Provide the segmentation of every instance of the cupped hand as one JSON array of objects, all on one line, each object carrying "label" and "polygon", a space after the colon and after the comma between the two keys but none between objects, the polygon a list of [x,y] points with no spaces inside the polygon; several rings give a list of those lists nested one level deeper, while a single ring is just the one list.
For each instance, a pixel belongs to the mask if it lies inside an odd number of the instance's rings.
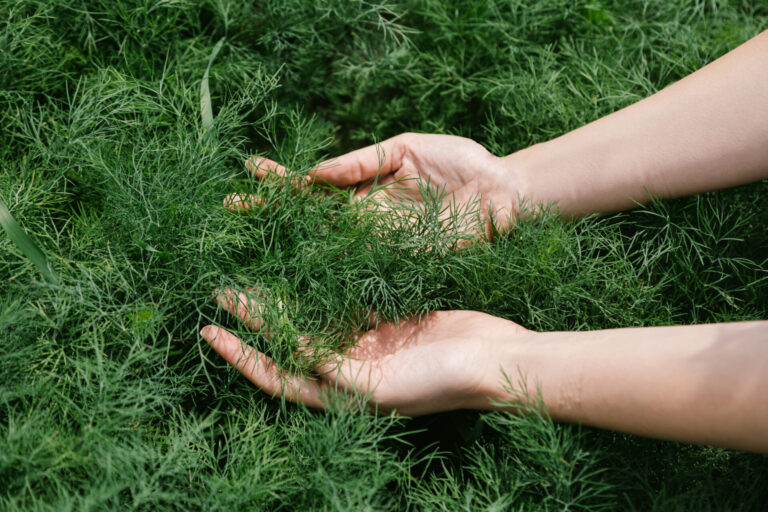
[{"label": "cupped hand", "polygon": [[[499,372],[498,361],[494,356],[494,349],[498,344],[530,337],[535,334],[510,321],[473,311],[438,311],[419,318],[410,318],[398,323],[382,323],[356,336],[352,345],[341,353],[317,354],[309,337],[300,339],[300,350],[313,356],[316,363],[307,376],[282,371],[269,356],[244,343],[234,335],[221,327],[209,325],[202,329],[201,335],[224,359],[264,392],[315,408],[323,408],[328,404],[329,392],[348,391],[367,396],[369,405],[381,411],[390,411],[409,416],[466,408],[482,408],[489,401],[483,385],[490,372]],[[264,332],[262,303],[249,294],[225,290],[217,295],[216,300],[221,306],[237,316],[251,329]]]},{"label": "cupped hand", "polygon": [[[440,217],[446,219],[471,212],[479,214],[477,221],[464,221],[475,234],[491,236],[491,218],[499,230],[504,231],[516,218],[521,191],[520,179],[505,160],[493,155],[479,144],[467,138],[448,135],[405,133],[384,141],[323,162],[303,177],[291,176],[294,181],[306,183],[325,183],[340,187],[355,187],[355,200],[368,200],[376,209],[389,210],[405,202],[417,205],[424,202],[424,191],[429,189],[431,197],[440,197]],[[269,159],[253,157],[245,165],[259,178],[291,175],[284,166]],[[259,199],[251,197],[247,198],[238,195],[227,198],[227,204],[232,210],[252,207]]]}]

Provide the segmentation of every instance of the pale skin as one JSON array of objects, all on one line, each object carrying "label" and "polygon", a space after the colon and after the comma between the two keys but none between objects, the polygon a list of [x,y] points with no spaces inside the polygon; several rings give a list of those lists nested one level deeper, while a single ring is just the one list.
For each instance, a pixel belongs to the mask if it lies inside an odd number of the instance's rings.
[{"label": "pale skin", "polygon": [[[217,352],[266,393],[322,409],[328,389],[342,388],[365,394],[378,409],[411,416],[455,409],[495,409],[522,399],[505,386],[505,376],[522,376],[528,389],[538,389],[552,418],[652,437],[768,453],[768,321],[573,332],[534,332],[512,322],[474,311],[441,311],[397,325],[382,323],[359,335],[350,349],[319,364],[311,376],[290,375],[280,370],[268,356],[244,344],[232,334],[216,326],[206,326],[201,333]],[[341,187],[356,187],[357,198],[370,198],[370,179],[396,185],[377,194],[388,199],[418,201],[418,180],[444,189],[447,201],[479,203],[485,224],[478,234],[487,235],[491,217],[499,230],[513,229],[521,201],[533,206],[554,204],[566,218],[629,209],[652,198],[673,198],[768,179],[768,31],[682,80],[637,103],[551,141],[499,158],[469,139],[440,135],[404,134],[320,164],[303,179],[307,183],[322,181]],[[254,329],[262,328],[259,299],[224,289],[215,300]],[[258,158],[246,164],[260,178],[285,175],[287,171],[274,161]],[[224,201],[231,210],[253,208],[259,198],[234,196]],[[311,340],[303,340],[302,350],[311,351]],[[380,208],[392,202],[373,201]]]}]

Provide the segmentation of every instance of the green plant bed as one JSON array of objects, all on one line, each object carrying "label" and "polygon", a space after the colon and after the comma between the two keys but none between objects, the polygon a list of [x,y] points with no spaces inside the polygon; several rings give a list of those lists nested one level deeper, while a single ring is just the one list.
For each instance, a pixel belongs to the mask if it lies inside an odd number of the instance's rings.
[{"label": "green plant bed", "polygon": [[[333,0],[212,1],[88,0],[57,2],[14,0],[0,4],[0,198],[28,237],[23,248],[0,231],[0,509],[437,510],[761,509],[768,500],[768,461],[764,456],[660,441],[552,423],[543,411],[521,416],[460,411],[409,420],[348,410],[312,411],[269,398],[226,365],[197,335],[211,321],[231,329],[291,369],[303,370],[293,356],[298,331],[309,331],[338,348],[373,308],[389,319],[439,309],[478,309],[541,331],[758,319],[768,318],[768,182],[657,204],[630,213],[565,223],[552,214],[520,224],[509,236],[459,251],[443,249],[449,233],[437,222],[415,231],[394,224],[382,235],[375,217],[350,205],[344,191],[297,191],[283,182],[254,180],[241,164],[249,154],[265,155],[302,174],[322,159],[408,130],[461,134],[501,155],[552,138],[655,92],[754,36],[768,24],[766,2],[407,1],[386,3]],[[255,286],[268,291],[273,341],[249,331],[215,306],[211,292],[223,286]],[[257,192],[265,205],[245,215],[230,215],[221,202],[231,192]]]}]

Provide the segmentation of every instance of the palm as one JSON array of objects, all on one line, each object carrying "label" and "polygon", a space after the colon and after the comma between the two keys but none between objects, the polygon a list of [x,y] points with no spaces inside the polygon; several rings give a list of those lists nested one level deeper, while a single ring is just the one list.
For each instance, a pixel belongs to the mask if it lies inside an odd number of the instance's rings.
[{"label": "palm", "polygon": [[[411,415],[461,408],[469,404],[469,400],[476,396],[477,376],[486,374],[479,369],[492,371],[487,358],[494,332],[508,334],[510,322],[474,311],[443,311],[433,313],[421,319],[411,318],[399,324],[387,323],[363,334],[351,348],[333,362],[325,379],[330,383],[370,395],[371,401],[384,410],[396,409],[399,413]],[[521,333],[526,331],[519,327]]]}]

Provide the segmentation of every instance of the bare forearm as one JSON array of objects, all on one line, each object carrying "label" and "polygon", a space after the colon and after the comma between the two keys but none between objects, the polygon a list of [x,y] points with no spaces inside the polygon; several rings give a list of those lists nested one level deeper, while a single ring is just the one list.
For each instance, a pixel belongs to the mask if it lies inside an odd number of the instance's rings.
[{"label": "bare forearm", "polygon": [[[525,376],[529,389],[540,388],[544,402],[554,419],[653,437],[756,451],[768,452],[768,321],[673,327],[636,328],[566,333],[539,333],[525,344],[508,344],[501,350],[501,369],[514,380],[519,373]],[[503,375],[501,371],[488,379],[487,392],[498,398],[515,398],[502,392]]]},{"label": "bare forearm", "polygon": [[537,145],[506,157],[509,167],[516,172],[525,197],[533,204],[556,203],[565,216],[574,216],[623,210],[649,200],[649,193],[655,197],[670,198],[743,184],[768,177],[768,30],[711,64],[648,98],[549,142]]}]

